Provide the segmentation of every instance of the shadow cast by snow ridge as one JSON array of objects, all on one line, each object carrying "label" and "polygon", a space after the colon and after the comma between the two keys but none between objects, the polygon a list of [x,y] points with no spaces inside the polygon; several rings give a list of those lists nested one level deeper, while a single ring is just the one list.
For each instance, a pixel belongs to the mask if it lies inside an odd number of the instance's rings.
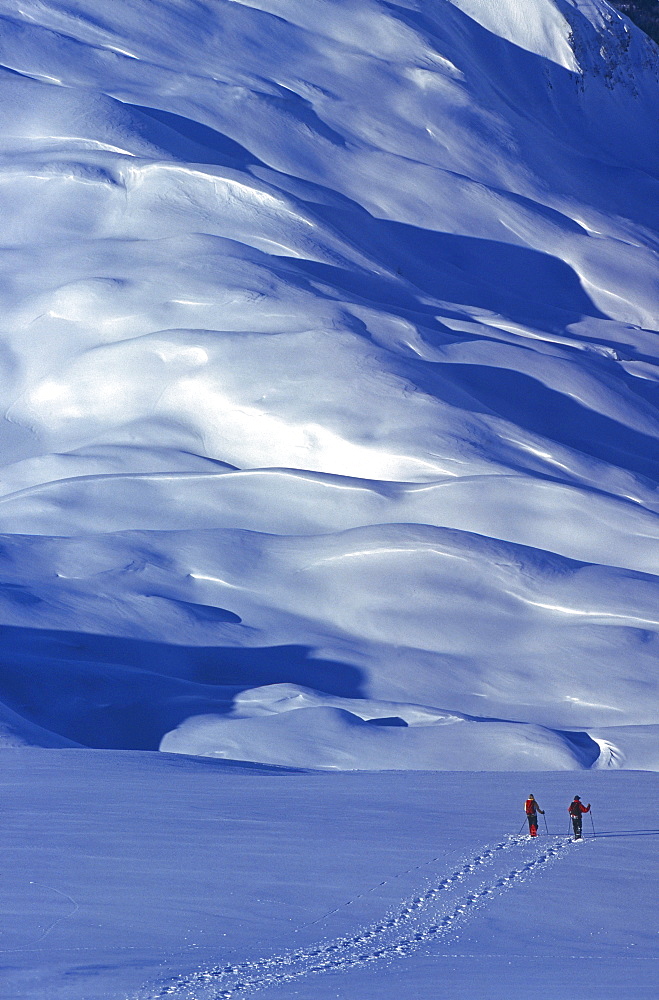
[{"label": "shadow cast by snow ridge", "polygon": [[313,657],[313,649],[298,644],[253,648],[185,646],[97,634],[4,626],[0,627],[2,666],[0,673],[0,702],[28,721],[76,743],[96,749],[158,750],[162,737],[190,716],[208,713],[224,715],[231,710],[235,695],[249,688],[285,682],[309,685],[324,693],[352,697],[361,697],[361,671],[348,664]]},{"label": "shadow cast by snow ridge", "polygon": [[[425,294],[503,315],[516,322],[533,324],[544,329],[563,329],[587,315],[599,319],[607,318],[587,294],[576,271],[563,260],[546,252],[514,243],[437,231],[374,217],[356,207],[348,211],[327,206],[313,205],[314,212],[341,234],[354,228],[355,212],[360,216],[358,244],[362,251],[380,262]],[[426,307],[410,298],[410,286],[399,288],[394,283],[356,272],[349,272],[310,260],[296,260],[293,267],[313,277],[329,278],[339,286],[361,295],[370,287],[377,301],[425,311]]]},{"label": "shadow cast by snow ridge", "polygon": [[191,118],[156,108],[134,105],[126,105],[137,114],[164,127],[162,131],[158,130],[157,137],[171,155],[184,161],[227,166],[244,170],[253,165],[263,165],[260,160],[245,147],[225,134]]},{"label": "shadow cast by snow ridge", "polygon": [[645,477],[655,484],[659,482],[659,460],[656,456],[656,442],[652,438],[582,404],[567,394],[554,391],[528,375],[508,369],[477,365],[455,364],[452,368],[453,381],[499,415],[532,432],[537,433],[580,452]]}]

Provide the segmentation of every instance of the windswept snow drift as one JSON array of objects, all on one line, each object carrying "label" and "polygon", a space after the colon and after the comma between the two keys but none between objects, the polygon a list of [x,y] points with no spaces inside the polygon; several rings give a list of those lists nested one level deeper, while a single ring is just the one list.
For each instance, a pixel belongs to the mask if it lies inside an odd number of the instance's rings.
[{"label": "windswept snow drift", "polygon": [[656,724],[659,573],[659,279],[659,70],[655,45],[601,0],[475,0],[385,3],[374,0],[222,0],[150,4],[137,0],[3,0],[0,6],[0,209],[3,219],[0,288],[0,620],[2,647],[0,740],[49,745],[158,749],[324,767],[508,768],[657,767],[646,736]]}]

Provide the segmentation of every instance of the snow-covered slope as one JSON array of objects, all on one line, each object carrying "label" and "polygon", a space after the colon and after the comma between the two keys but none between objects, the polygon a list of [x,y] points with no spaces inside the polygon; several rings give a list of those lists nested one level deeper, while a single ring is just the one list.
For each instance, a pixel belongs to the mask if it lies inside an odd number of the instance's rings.
[{"label": "snow-covered slope", "polygon": [[0,209],[2,213],[0,369],[0,585],[2,741],[169,750],[323,767],[552,768],[658,764],[648,744],[656,732],[659,584],[659,277],[659,73],[656,46],[602,0],[411,0],[244,0],[112,0],[0,0]]}]

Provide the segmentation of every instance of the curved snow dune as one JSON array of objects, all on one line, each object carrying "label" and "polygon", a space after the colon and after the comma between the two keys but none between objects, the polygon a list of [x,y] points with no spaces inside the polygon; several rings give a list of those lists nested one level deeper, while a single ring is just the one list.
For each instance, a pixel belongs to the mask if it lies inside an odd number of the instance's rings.
[{"label": "curved snow dune", "polygon": [[[35,677],[54,676],[42,663],[51,647],[64,690],[76,695],[66,714],[69,738],[76,739],[75,712],[85,719],[84,672],[66,656],[47,632],[38,653],[23,657],[37,614],[39,628],[91,634],[81,645],[95,659],[93,636],[125,637],[127,652],[113,638],[116,672],[124,679],[111,700],[124,697],[129,739],[145,722],[130,718],[130,683],[153,693],[154,728],[173,715],[158,693],[158,678],[169,673],[191,685],[188,716],[218,711],[212,702],[223,694],[198,687],[198,681],[252,687],[230,648],[249,649],[260,667],[259,684],[290,679],[280,661],[269,666],[268,649],[301,643],[316,653],[305,668],[321,689],[346,696],[410,702],[475,715],[537,723],[557,729],[653,723],[652,690],[657,641],[657,577],[633,571],[575,562],[560,556],[445,528],[415,525],[379,525],[323,536],[279,536],[234,530],[122,533],[71,538],[2,535],[2,579],[13,581],[0,589],[3,620],[17,630],[16,653],[5,658],[5,674],[18,692]],[[53,706],[45,688],[32,707],[49,719],[64,707]],[[143,641],[143,659],[132,659],[129,640]],[[182,648],[178,656],[162,658],[158,643]],[[195,648],[212,647],[202,672]],[[185,697],[185,685],[168,697]],[[582,667],[597,663],[597,675]],[[221,664],[234,663],[228,675]]]},{"label": "curved snow dune", "polygon": [[408,727],[396,716],[375,726],[340,708],[320,707],[293,710],[263,718],[238,720],[214,715],[192,716],[162,739],[160,751],[241,760],[256,758],[260,761],[285,766],[348,770],[387,770],[410,769],[463,771],[487,769],[493,771],[512,770],[523,760],[525,770],[572,770],[591,766],[598,758],[599,748],[592,742],[590,751],[572,743],[567,735],[533,725],[475,720],[471,723]]},{"label": "curved snow dune", "polygon": [[[518,2],[322,0],[309,6],[289,0],[181,0],[174,5],[117,0],[101,11],[96,0],[5,0],[0,11],[0,209],[2,213],[0,371],[0,624],[13,628],[0,698],[20,712],[22,683],[43,676],[41,656],[63,687],[57,707],[39,704],[30,721],[75,742],[105,745],[115,710],[125,745],[151,746],[195,717],[228,712],[235,692],[286,682],[316,687],[335,749],[359,738],[370,761],[428,737],[407,759],[436,759],[435,735],[350,727],[322,695],[382,700],[540,726],[562,760],[574,751],[554,730],[652,724],[657,621],[659,228],[659,79],[652,44],[600,0],[528,0],[521,17]],[[263,663],[235,661],[216,692],[183,666],[186,646],[225,661],[230,650],[262,651]],[[55,631],[71,633],[90,658],[75,670]],[[307,678],[298,660],[285,668],[272,649],[305,648]],[[99,728],[80,722],[89,701],[83,673],[100,687],[89,710]],[[314,739],[308,709],[294,720],[301,744]],[[134,698],[150,716],[142,734],[130,710]],[[102,638],[112,640],[113,697]],[[156,685],[175,661],[176,686]],[[151,643],[142,663],[129,640]]]},{"label": "curved snow dune", "polygon": [[[64,536],[71,534],[149,529],[163,531],[236,527],[274,534],[324,534],[369,524],[416,523],[447,527],[552,551],[569,558],[656,574],[659,570],[659,520],[655,512],[627,500],[546,480],[534,480],[518,475],[462,477],[421,484],[381,482],[285,469],[256,469],[233,472],[213,472],[200,462],[200,472],[177,471],[76,476],[30,485],[0,497],[0,530],[9,533]],[[5,487],[36,479],[47,470],[33,461],[21,463],[4,471]],[[69,471],[77,456],[70,455],[60,471]],[[91,455],[78,459],[82,463],[94,461]],[[71,520],[71,510],[78,511],[74,526]]]},{"label": "curved snow dune", "polygon": [[400,907],[352,935],[322,941],[315,945],[273,956],[203,970],[164,986],[156,992],[140,992],[139,998],[194,997],[198,1000],[231,1000],[252,994],[276,985],[295,982],[308,976],[347,971],[360,966],[402,958],[421,948],[458,933],[469,918],[473,919],[488,902],[559,861],[570,848],[570,839],[556,838],[530,845],[524,837],[512,838],[487,847],[441,879],[427,885]]}]

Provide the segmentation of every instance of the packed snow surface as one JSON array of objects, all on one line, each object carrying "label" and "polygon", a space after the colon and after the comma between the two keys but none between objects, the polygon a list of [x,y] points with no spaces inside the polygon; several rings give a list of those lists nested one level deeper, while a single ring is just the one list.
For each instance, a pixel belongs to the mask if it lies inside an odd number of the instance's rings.
[{"label": "packed snow surface", "polygon": [[0,300],[0,509],[0,745],[158,750],[308,767],[537,770],[658,765],[659,484],[659,66],[654,44],[602,0],[307,0],[112,0],[0,0]]},{"label": "packed snow surface", "polygon": [[[543,996],[556,1000],[577,994],[605,1000],[654,1000],[657,991],[656,908],[652,878],[659,824],[657,774],[628,771],[557,772],[529,773],[369,772],[349,773],[305,772],[159,753],[23,748],[3,751],[3,858],[0,992],[4,1000],[240,1000],[250,997],[287,1000],[398,1000],[415,996],[522,1000],[529,995],[528,976],[541,979]],[[577,789],[593,811],[584,817],[585,841],[575,844],[568,835],[568,805]],[[544,812],[537,841],[528,838],[522,803],[531,789]]]}]

